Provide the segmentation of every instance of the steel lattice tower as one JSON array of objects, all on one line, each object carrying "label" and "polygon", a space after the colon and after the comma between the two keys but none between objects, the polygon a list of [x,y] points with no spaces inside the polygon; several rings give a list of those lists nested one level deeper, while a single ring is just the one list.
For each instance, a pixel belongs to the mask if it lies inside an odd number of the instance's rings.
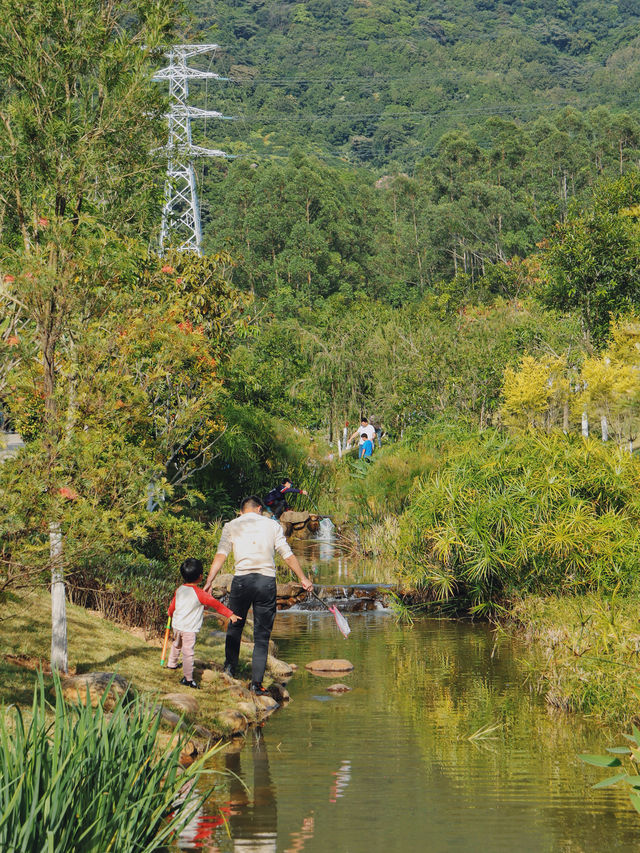
[{"label": "steel lattice tower", "polygon": [[230,118],[217,111],[199,109],[188,105],[189,80],[228,80],[216,73],[188,67],[187,60],[198,55],[215,52],[219,46],[215,44],[194,44],[190,45],[173,45],[166,53],[168,65],[154,74],[153,81],[168,81],[171,104],[168,116],[168,141],[167,148],[168,162],[160,240],[161,252],[169,245],[171,235],[180,235],[181,241],[177,247],[181,250],[190,250],[201,254],[202,231],[193,160],[195,156],[218,157],[228,157],[224,151],[193,145],[190,121],[195,118]]}]

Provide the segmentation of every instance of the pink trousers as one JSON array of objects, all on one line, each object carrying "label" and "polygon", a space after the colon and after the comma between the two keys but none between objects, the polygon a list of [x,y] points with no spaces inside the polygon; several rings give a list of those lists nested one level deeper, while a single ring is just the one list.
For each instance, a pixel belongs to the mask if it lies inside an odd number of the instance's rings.
[{"label": "pink trousers", "polygon": [[177,668],[180,652],[182,650],[183,660],[183,675],[190,682],[193,677],[194,650],[197,633],[193,632],[175,630],[174,635],[174,639],[171,648],[167,664],[168,668]]}]

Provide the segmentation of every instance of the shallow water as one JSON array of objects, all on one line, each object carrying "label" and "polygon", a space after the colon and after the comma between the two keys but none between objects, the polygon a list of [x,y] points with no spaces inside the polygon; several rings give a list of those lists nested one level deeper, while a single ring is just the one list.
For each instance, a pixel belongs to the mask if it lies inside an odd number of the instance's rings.
[{"label": "shallow water", "polygon": [[[537,851],[637,851],[640,847],[640,822],[622,789],[591,791],[590,786],[610,773],[580,764],[576,753],[602,751],[612,738],[576,717],[553,711],[526,686],[526,648],[507,638],[497,644],[488,626],[424,619],[409,628],[400,628],[386,612],[347,614],[353,632],[347,641],[338,633],[330,613],[290,611],[278,614],[274,634],[282,658],[301,667],[288,685],[293,702],[270,718],[261,730],[248,735],[240,752],[231,750],[214,764],[232,770],[247,784],[247,790],[236,780],[226,780],[220,793],[182,839],[181,848],[223,851],[371,853],[375,851]],[[347,657],[356,665],[353,673],[327,679],[306,672],[303,664],[317,657]],[[351,692],[333,697],[325,688],[336,680],[351,685]],[[496,727],[486,737],[470,738],[484,726]],[[220,825],[219,804],[229,825]]]}]

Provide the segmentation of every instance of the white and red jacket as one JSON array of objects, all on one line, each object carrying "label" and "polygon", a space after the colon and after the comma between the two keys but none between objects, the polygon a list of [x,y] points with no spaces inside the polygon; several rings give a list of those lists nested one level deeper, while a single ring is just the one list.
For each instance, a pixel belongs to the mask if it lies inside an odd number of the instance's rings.
[{"label": "white and red jacket", "polygon": [[233,615],[232,611],[208,593],[195,584],[183,584],[176,591],[167,612],[172,618],[172,625],[175,630],[197,633],[201,628],[203,620],[204,607],[209,606],[227,618]]}]

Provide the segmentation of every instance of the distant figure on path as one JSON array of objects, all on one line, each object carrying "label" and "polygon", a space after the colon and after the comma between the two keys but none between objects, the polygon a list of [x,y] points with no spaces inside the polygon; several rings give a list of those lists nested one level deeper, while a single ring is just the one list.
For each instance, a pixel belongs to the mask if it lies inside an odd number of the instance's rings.
[{"label": "distant figure on path", "polygon": [[219,544],[204,588],[207,592],[229,553],[233,550],[235,561],[235,573],[230,590],[229,607],[240,617],[239,621],[229,624],[226,637],[224,671],[232,677],[236,675],[242,633],[249,608],[253,606],[254,632],[254,643],[250,691],[261,696],[267,692],[262,686],[268,652],[268,646],[276,611],[276,571],[274,559],[276,550],[298,578],[306,591],[313,589],[313,584],[302,570],[285,537],[280,522],[262,515],[263,504],[258,496],[249,496],[242,501],[240,516],[224,525]]},{"label": "distant figure on path", "polygon": [[380,421],[377,417],[370,417],[370,425],[374,428],[375,434],[375,438],[377,442],[378,448],[382,448],[381,447],[382,425]]},{"label": "distant figure on path", "polygon": [[[358,435],[359,439],[359,450],[367,437],[373,442],[376,433],[375,428],[371,425],[366,417],[362,417],[360,426],[351,434],[348,440],[348,446]],[[359,452],[359,458],[361,455]]]},{"label": "distant figure on path", "polygon": [[180,683],[196,689],[198,685],[193,679],[194,648],[197,634],[202,626],[204,607],[209,606],[232,622],[240,619],[232,611],[197,585],[203,575],[203,564],[199,559],[188,558],[181,565],[180,572],[185,582],[176,590],[167,613],[172,617],[174,637],[167,664],[167,669],[177,669],[180,654],[182,650],[183,662],[183,677]]},{"label": "distant figure on path", "polygon": [[289,479],[283,479],[280,485],[271,490],[265,498],[264,504],[272,512],[275,517],[279,519],[283,512],[290,508],[287,502],[286,495],[299,494],[308,495],[307,491],[303,489],[298,489],[294,487]]}]

